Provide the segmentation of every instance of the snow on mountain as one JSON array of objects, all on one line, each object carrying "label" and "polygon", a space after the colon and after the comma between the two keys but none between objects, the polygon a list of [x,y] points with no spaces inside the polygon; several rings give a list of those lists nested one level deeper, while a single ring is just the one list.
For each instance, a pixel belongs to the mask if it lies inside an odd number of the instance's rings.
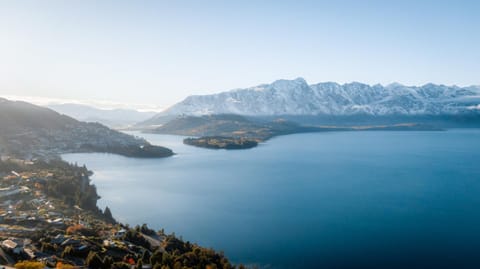
[{"label": "snow on mountain", "polygon": [[264,84],[250,88],[233,90],[216,94],[190,96],[161,113],[156,117],[175,115],[236,114],[254,116],[289,115],[350,115],[359,114],[382,115],[426,115],[453,114],[476,110],[480,103],[480,86],[463,87],[428,84],[419,87],[415,86],[407,86],[396,83],[385,86],[378,84],[372,86],[356,82],[341,85],[333,82],[328,82],[309,85],[302,77],[292,80],[278,80],[270,84]]}]

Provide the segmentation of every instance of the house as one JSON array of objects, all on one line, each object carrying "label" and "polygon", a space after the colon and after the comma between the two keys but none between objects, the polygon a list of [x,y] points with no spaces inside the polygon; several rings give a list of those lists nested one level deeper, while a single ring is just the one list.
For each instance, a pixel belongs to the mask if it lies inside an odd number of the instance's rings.
[{"label": "house", "polygon": [[5,188],[1,188],[0,191],[0,197],[5,197],[15,195],[20,193],[21,191],[21,189],[17,187],[13,186],[12,186]]},{"label": "house", "polygon": [[116,243],[114,241],[110,240],[103,240],[103,246],[108,247],[116,247]]},{"label": "house", "polygon": [[122,229],[118,231],[114,234],[114,238],[117,239],[124,237],[127,231],[124,229]]},{"label": "house", "polygon": [[47,212],[48,216],[51,217],[61,217],[62,215],[61,213],[52,211]]},{"label": "house", "polygon": [[81,220],[80,221],[79,219],[78,224],[84,226],[82,227],[89,228],[90,227],[89,223]]},{"label": "house", "polygon": [[62,225],[64,224],[63,219],[64,218],[57,218],[55,219],[47,219],[47,222],[51,224],[58,225]]},{"label": "house", "polygon": [[23,250],[23,254],[24,252],[28,257],[30,259],[34,259],[36,257],[34,253],[30,248],[25,248],[24,246]]},{"label": "house", "polygon": [[6,249],[8,250],[12,250],[16,248],[18,245],[17,243],[10,239],[9,239],[2,241],[1,246]]},{"label": "house", "polygon": [[12,239],[8,239],[3,241],[2,241],[1,245],[5,250],[13,252],[13,253],[18,255],[22,253],[22,248],[23,246],[19,243],[21,242],[16,242],[19,240]]},{"label": "house", "polygon": [[62,241],[61,246],[75,245],[79,245],[81,242],[82,241],[71,238],[66,239],[63,243]]},{"label": "house", "polygon": [[59,245],[65,241],[65,238],[63,234],[60,234],[56,235],[52,240],[51,238],[51,243],[54,244],[55,244]]}]

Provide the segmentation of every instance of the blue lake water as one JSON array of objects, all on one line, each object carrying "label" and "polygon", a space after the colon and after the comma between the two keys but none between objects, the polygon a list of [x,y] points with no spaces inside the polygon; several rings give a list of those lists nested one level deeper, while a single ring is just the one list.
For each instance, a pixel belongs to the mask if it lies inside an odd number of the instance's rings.
[{"label": "blue lake water", "polygon": [[101,207],[108,205],[118,220],[132,224],[146,223],[157,229],[163,228],[193,242],[223,251],[234,263],[255,264],[268,268],[464,268],[480,268],[480,129],[459,129],[440,132],[340,132],[301,134],[277,137],[253,149],[233,151],[200,149],[182,144],[182,137],[136,133],[153,143],[169,147],[177,153],[174,157],[162,159],[137,159],[105,154],[71,154],[63,156],[65,160],[84,164],[95,173],[92,178],[102,198],[99,202]]}]

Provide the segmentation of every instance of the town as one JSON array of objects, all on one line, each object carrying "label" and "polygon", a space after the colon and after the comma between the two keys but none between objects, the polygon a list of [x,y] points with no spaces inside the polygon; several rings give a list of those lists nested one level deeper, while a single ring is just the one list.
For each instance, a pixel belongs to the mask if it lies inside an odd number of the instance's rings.
[{"label": "town", "polygon": [[54,268],[230,268],[234,268],[223,255],[189,242],[184,242],[173,235],[167,235],[163,230],[155,231],[145,225],[130,227],[116,222],[109,208],[101,210],[95,205],[99,197],[89,178],[92,173],[85,168],[70,164],[58,160],[46,162],[25,160],[3,156],[0,162],[0,268]]}]

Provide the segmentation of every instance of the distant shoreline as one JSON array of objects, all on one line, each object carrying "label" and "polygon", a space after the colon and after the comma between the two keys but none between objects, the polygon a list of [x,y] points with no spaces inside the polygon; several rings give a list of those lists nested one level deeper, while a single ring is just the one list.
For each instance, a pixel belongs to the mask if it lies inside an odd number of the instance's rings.
[{"label": "distant shoreline", "polygon": [[300,126],[296,129],[285,132],[273,133],[267,136],[256,137],[254,136],[232,136],[218,135],[198,136],[190,135],[183,133],[168,132],[164,133],[160,132],[153,132],[150,130],[144,130],[140,132],[144,133],[187,136],[187,138],[183,139],[183,143],[187,145],[192,146],[209,149],[224,149],[229,150],[248,149],[257,147],[260,142],[265,142],[275,137],[287,135],[306,133],[336,132],[369,131],[445,131],[445,129],[423,124],[409,123],[402,123],[404,124],[384,125],[358,126],[341,127],[339,126]]}]

